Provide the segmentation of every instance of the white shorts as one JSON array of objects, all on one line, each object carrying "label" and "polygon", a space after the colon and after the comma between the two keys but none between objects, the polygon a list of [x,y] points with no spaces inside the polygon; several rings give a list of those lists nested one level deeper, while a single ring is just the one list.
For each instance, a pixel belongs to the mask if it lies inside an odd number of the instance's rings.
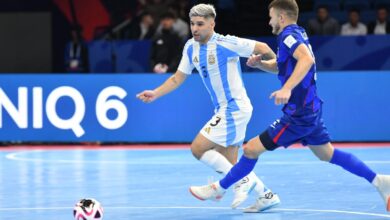
[{"label": "white shorts", "polygon": [[250,120],[252,113],[251,111],[246,111],[224,112],[220,111],[215,114],[203,127],[200,132],[204,136],[211,141],[215,143],[225,147],[232,146],[240,146],[243,144],[246,132],[246,127]]}]

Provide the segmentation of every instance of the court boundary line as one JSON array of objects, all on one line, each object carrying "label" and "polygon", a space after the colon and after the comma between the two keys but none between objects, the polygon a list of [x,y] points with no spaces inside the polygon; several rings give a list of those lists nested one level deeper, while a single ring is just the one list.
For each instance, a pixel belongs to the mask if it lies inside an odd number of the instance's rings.
[{"label": "court boundary line", "polygon": [[[61,164],[59,163],[72,164],[81,164],[79,163],[88,164],[93,164],[97,163],[104,164],[118,164],[141,165],[198,165],[197,161],[191,161],[183,162],[171,161],[141,162],[137,161],[135,162],[127,160],[120,161],[116,160],[69,160],[59,159],[51,160],[38,158],[24,157],[18,157],[19,154],[27,153],[29,154],[34,153],[51,152],[46,150],[34,150],[30,151],[26,151],[10,153],[6,154],[5,157],[10,160],[27,162],[54,163]],[[262,161],[261,165],[311,165],[324,164],[324,161],[315,160],[310,161]],[[371,164],[390,164],[390,160],[368,160],[364,163]],[[370,149],[369,147],[365,149]]]},{"label": "court boundary line", "polygon": [[[385,214],[366,212],[361,212],[341,210],[329,209],[311,209],[289,208],[275,208],[268,211],[262,212],[264,213],[268,213],[276,211],[285,211],[290,212],[288,211],[301,212],[311,212],[330,213],[334,213],[352,215],[370,216],[390,218],[390,214]],[[199,209],[220,210],[233,210],[229,207],[216,207],[186,206],[141,206],[115,206],[113,207],[104,207],[105,210],[114,209]],[[27,208],[29,207],[24,207],[16,208],[18,207],[2,208],[0,206],[0,211],[20,211],[43,210],[72,210],[74,207],[33,207]],[[242,208],[237,209],[242,211]],[[253,214],[252,212],[247,214]]]}]

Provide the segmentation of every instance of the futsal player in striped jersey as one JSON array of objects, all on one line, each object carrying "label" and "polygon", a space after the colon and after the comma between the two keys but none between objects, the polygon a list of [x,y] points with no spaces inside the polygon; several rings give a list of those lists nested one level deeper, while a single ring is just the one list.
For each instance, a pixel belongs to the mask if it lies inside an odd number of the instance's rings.
[{"label": "futsal player in striped jersey", "polygon": [[[238,149],[243,143],[247,126],[252,114],[252,106],[245,89],[241,74],[240,57],[249,57],[253,54],[260,54],[266,59],[276,58],[274,52],[264,43],[232,36],[225,36],[214,32],[216,12],[213,6],[208,4],[198,4],[191,9],[189,14],[193,38],[189,39],[185,45],[183,51],[181,61],[176,72],[160,86],[153,90],[146,90],[136,95],[138,98],[147,103],[151,102],[179,87],[192,72],[196,69],[210,95],[216,112],[200,131],[191,144],[191,151],[196,158],[219,173],[226,175],[237,161]],[[237,208],[247,197],[251,190],[255,190],[262,203],[261,209],[265,210],[280,203],[279,197],[271,192],[253,172],[248,172],[234,187],[235,196],[231,208]]]}]

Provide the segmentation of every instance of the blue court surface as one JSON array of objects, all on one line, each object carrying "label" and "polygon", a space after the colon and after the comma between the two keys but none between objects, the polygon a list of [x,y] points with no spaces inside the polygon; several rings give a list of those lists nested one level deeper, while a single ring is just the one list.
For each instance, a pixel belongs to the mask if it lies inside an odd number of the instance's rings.
[{"label": "blue court surface", "polygon": [[[243,214],[241,209],[255,201],[254,191],[241,208],[233,211],[229,206],[234,194],[229,190],[221,202],[200,201],[191,196],[188,190],[189,185],[205,185],[211,177],[219,179],[219,175],[193,158],[188,146],[175,147],[168,149],[161,147],[151,149],[136,147],[77,148],[73,147],[19,148],[0,148],[0,220],[24,219],[55,220],[66,220],[73,219],[72,212],[74,204],[81,198],[91,197],[100,201],[104,208],[104,219],[111,220],[147,220],[179,219],[188,220],[237,220],[261,219],[268,220],[332,220],[336,219],[351,220],[367,220],[390,219],[390,214],[385,211],[384,202],[374,188],[363,179],[354,176],[334,165],[318,161],[309,150],[300,147],[286,150],[282,149],[264,154],[257,165],[255,171],[272,190],[280,195],[282,203],[279,207],[262,213],[250,214]],[[376,172],[390,174],[390,145],[371,145],[355,143],[342,150],[351,152],[363,160]]]}]

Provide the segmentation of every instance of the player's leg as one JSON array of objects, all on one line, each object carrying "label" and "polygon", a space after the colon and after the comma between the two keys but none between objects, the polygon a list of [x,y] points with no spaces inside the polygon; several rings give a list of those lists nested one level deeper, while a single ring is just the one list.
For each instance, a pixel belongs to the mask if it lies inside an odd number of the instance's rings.
[{"label": "player's leg", "polygon": [[[248,186],[249,192],[252,187],[252,183],[256,180],[256,185],[260,195],[264,197],[266,193],[271,192],[266,189],[264,185],[256,176],[252,171],[257,159],[249,158],[246,157],[245,154],[253,154],[253,151],[256,146],[249,146],[250,144],[244,147],[244,155],[241,159],[238,164],[238,168],[234,168],[225,176],[226,182],[230,185],[223,189],[220,185],[219,182],[217,182],[208,186],[196,186],[190,187],[190,191],[198,198],[204,199],[210,199],[215,200],[218,195],[220,199],[220,194],[236,182],[244,178],[244,183]],[[234,137],[234,140],[226,141],[228,143],[241,143],[241,145],[245,135],[247,122],[248,122],[250,117],[239,118],[243,115],[235,115],[233,114],[234,122],[236,128],[238,128],[229,134],[229,129],[225,129],[233,127],[225,124],[227,122],[228,124],[230,120],[222,120],[225,118],[222,117],[217,126],[210,127],[206,127],[201,131],[206,137],[210,136],[210,140],[211,139],[219,140],[215,135],[215,132],[217,128],[223,127],[222,132],[224,135],[225,140],[229,140],[229,137]],[[232,206],[235,207],[243,201],[242,198],[234,199]],[[253,164],[251,168],[245,167],[248,161]],[[246,179],[253,180],[245,183]],[[209,123],[214,125],[217,123]],[[247,198],[243,196],[244,200]],[[239,172],[242,170],[244,172]],[[228,134],[225,132],[228,131]],[[257,154],[255,157],[257,158]]]},{"label": "player's leg", "polygon": [[222,147],[210,140],[200,133],[199,133],[192,143],[191,146],[191,151],[195,158],[196,158],[206,165],[214,170],[219,173],[225,174],[231,169],[232,165],[231,160],[233,160],[234,154],[235,149],[230,149],[225,152],[229,157],[229,158],[222,154],[215,149],[219,148],[223,148]]},{"label": "player's leg", "polygon": [[[279,143],[288,143],[292,142],[291,139],[296,139],[290,133],[290,127],[288,121],[284,120],[277,120],[266,130],[262,134],[251,139],[244,147],[244,154],[239,161],[230,171],[220,182],[221,187],[225,189],[229,188],[233,184],[247,175],[253,170],[259,156],[267,150],[271,151],[284,144]],[[288,146],[289,144],[285,145]]]},{"label": "player's leg", "polygon": [[[258,177],[253,171],[234,184],[233,190],[234,194],[234,198],[231,205],[232,208],[236,208],[247,199],[253,189],[256,193],[257,197],[268,197],[273,193],[270,189],[266,187],[264,183]],[[235,146],[225,147],[218,146],[214,149],[219,152],[227,158],[233,165],[237,163],[238,151],[239,146]],[[228,173],[224,173],[225,176]]]},{"label": "player's leg", "polygon": [[354,155],[350,153],[334,148],[330,142],[320,145],[309,145],[309,147],[312,151],[320,160],[332,163],[341,167],[349,172],[365,179],[370,183],[374,185],[381,195],[385,201],[387,210],[390,211],[390,176],[384,175],[378,175],[373,171],[362,161]]},{"label": "player's leg", "polygon": [[[192,154],[197,158],[206,165],[210,167],[219,173],[226,175],[237,161],[238,150],[237,146],[224,147],[217,144],[209,140],[201,134],[198,134],[191,146]],[[271,192],[270,190],[265,187],[263,182],[256,176],[254,172],[252,172],[247,176],[246,176],[240,181],[235,185],[234,190],[235,195],[234,199],[232,203],[232,207],[235,208],[239,206],[243,201],[245,201],[252,189],[255,189],[258,195],[264,197]],[[196,197],[202,199],[202,197],[196,189],[190,189],[190,192]]]},{"label": "player's leg", "polygon": [[228,161],[233,165],[237,163],[238,155],[239,146],[230,146],[226,147],[220,146],[219,145],[214,149],[218,152],[224,156],[225,156]]},{"label": "player's leg", "polygon": [[320,160],[332,163],[339,166],[352,173],[365,179],[371,184],[377,174],[371,170],[365,163],[351,153],[343,151],[338,149],[334,149],[334,148],[330,142],[320,145],[308,145],[311,150]]},{"label": "player's leg", "polygon": [[[219,200],[223,195],[227,188],[228,188],[236,182],[251,173],[256,163],[257,159],[259,155],[267,150],[264,146],[259,138],[266,135],[261,135],[253,138],[245,145],[244,150],[244,154],[239,161],[229,172],[222,180],[209,185],[203,186],[196,186],[190,187],[190,191],[198,198],[205,200]],[[280,203],[278,196],[267,189],[267,191],[265,193],[258,197],[255,204],[245,209],[245,212],[256,212],[263,211],[270,208],[274,207]],[[276,148],[276,145],[273,144],[274,147]],[[267,134],[267,131],[263,132]],[[264,186],[263,189],[266,189]]]}]

